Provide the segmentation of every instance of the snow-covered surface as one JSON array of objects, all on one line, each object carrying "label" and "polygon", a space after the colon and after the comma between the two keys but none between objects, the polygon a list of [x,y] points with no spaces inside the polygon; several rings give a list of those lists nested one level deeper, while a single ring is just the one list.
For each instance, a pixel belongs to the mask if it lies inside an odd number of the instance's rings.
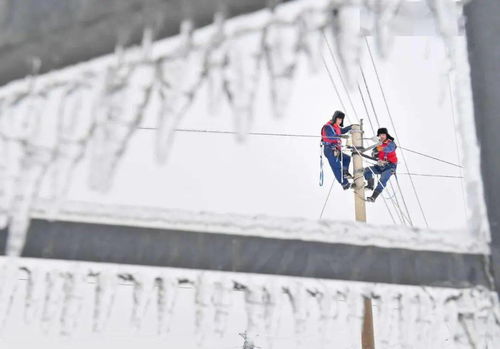
[{"label": "snow-covered surface", "polygon": [[[275,230],[272,234],[337,241],[414,248],[486,253],[489,239],[475,137],[470,86],[464,38],[456,35],[459,22],[455,3],[444,0],[429,1],[444,42],[428,46],[439,50],[432,57],[442,64],[445,47],[455,75],[454,89],[467,192],[468,227],[437,231],[396,227],[378,227],[326,221],[312,222],[311,212],[320,208],[327,193],[309,184],[317,182],[316,147],[305,138],[279,144],[269,141],[256,146],[245,132],[259,128],[283,130],[289,128],[295,133],[317,134],[319,127],[342,102],[333,96],[328,78],[321,66],[323,58],[334,72],[325,42],[331,41],[339,60],[346,86],[354,87],[359,80],[358,64],[366,67],[366,52],[358,23],[361,13],[373,18],[373,36],[366,43],[373,42],[392,67],[402,57],[414,66],[404,70],[404,80],[428,73],[439,86],[440,68],[418,70],[410,55],[391,58],[391,46],[409,44],[390,35],[398,1],[387,1],[376,4],[360,1],[301,0],[226,21],[219,15],[212,26],[195,31],[189,21],[183,22],[179,36],[156,42],[151,41],[151,31],[145,30],[143,47],[125,50],[59,71],[14,82],[0,89],[0,154],[4,160],[0,164],[0,224],[9,226],[7,253],[15,256],[21,251],[34,204],[39,197],[50,201],[44,205],[45,216],[58,218],[69,205],[68,200],[106,203],[126,210],[121,206],[159,206],[170,210],[148,210],[159,214],[172,226],[178,218],[187,226],[189,218],[197,222],[194,227],[210,225],[199,221],[199,217],[225,222],[231,214],[230,224],[216,223],[217,230],[226,225],[237,231],[249,231],[248,226],[263,225],[259,233]],[[460,227],[464,221],[460,185],[421,183],[419,192],[427,203],[426,212],[439,225]],[[190,122],[194,127],[228,129],[227,120],[205,118],[202,122],[200,116],[207,113],[213,115],[229,115],[243,145],[199,135],[182,138],[175,129]],[[443,98],[437,98],[437,107],[422,108],[412,103],[414,91],[402,83],[394,87],[399,113],[419,117],[432,109],[431,116],[443,112]],[[428,146],[432,154],[448,146],[421,139],[418,132],[427,132],[427,125],[418,126],[399,117],[405,146],[412,136],[418,150]],[[345,220],[352,201],[351,193],[336,193],[326,209],[339,215],[334,219]],[[269,215],[308,217],[303,219],[249,218],[247,202]],[[395,214],[404,222],[401,197],[389,191],[385,194]],[[410,185],[400,176],[411,214],[419,215]],[[379,202],[368,215],[377,223],[390,221]],[[362,107],[358,96],[353,96],[355,108],[346,104],[349,118],[354,121]],[[153,169],[144,163],[144,154],[154,154],[163,169]],[[431,121],[435,127],[449,129],[449,125],[437,117]],[[233,196],[226,205],[223,198],[239,190],[246,194]],[[146,136],[139,126],[155,128]],[[195,213],[210,210],[226,215]],[[303,113],[298,122],[293,117],[294,112]],[[268,102],[261,102],[264,93],[269,93]],[[239,168],[250,169],[251,174],[238,172]],[[332,8],[338,8],[336,18],[332,17]],[[172,174],[176,179],[163,179],[165,175]],[[249,185],[253,178],[259,187]],[[420,46],[416,38],[410,45]],[[442,169],[436,163],[430,169]],[[341,93],[346,101],[347,91]]]},{"label": "snow-covered surface", "polygon": [[[72,203],[68,202],[59,210],[58,219],[65,221],[99,223],[118,225],[174,229],[212,233],[258,236],[271,238],[290,239],[331,243],[344,243],[358,245],[367,245],[385,247],[404,248],[414,250],[427,250],[479,254],[489,254],[489,246],[486,242],[476,239],[465,230],[435,230],[397,226],[381,226],[359,223],[325,220],[309,220],[301,218],[284,218],[265,216],[250,216],[230,214],[217,214],[206,212],[197,212],[178,210],[168,210],[149,207],[135,207],[111,205],[101,205],[93,203]],[[34,208],[32,217],[47,219],[52,219],[47,209],[48,203],[40,202]]]},{"label": "snow-covered surface", "polygon": [[484,199],[483,185],[480,168],[479,147],[474,119],[474,109],[472,101],[472,93],[470,73],[470,67],[468,62],[466,42],[457,38],[455,31],[457,24],[457,12],[461,13],[462,9],[453,2],[445,0],[427,0],[431,9],[434,13],[434,17],[446,47],[449,59],[450,70],[453,74],[453,85],[455,106],[458,116],[457,132],[463,148],[463,157],[464,175],[467,180],[466,196],[469,204],[468,219],[468,227],[473,234],[484,241],[490,241],[489,226],[486,213],[486,205]]},{"label": "snow-covered surface", "polygon": [[10,349],[22,348],[36,340],[41,348],[48,344],[52,348],[116,347],[116,340],[121,339],[121,348],[147,343],[149,348],[171,347],[178,348],[219,348],[242,347],[241,333],[250,341],[261,348],[359,348],[364,295],[373,298],[376,348],[493,348],[500,340],[500,311],[496,294],[481,288],[455,289],[374,284],[287,277],[190,270],[27,259],[1,258],[0,263],[0,317],[3,332],[0,340]]}]

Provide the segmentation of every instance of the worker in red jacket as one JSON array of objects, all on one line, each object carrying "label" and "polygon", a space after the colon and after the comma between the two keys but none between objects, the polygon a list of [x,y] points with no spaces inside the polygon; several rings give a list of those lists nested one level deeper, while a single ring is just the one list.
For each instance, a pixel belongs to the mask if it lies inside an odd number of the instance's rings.
[{"label": "worker in red jacket", "polygon": [[343,128],[343,122],[346,115],[342,112],[336,110],[331,120],[323,126],[321,132],[322,138],[322,142],[324,149],[324,154],[328,160],[335,177],[345,190],[349,189],[351,186],[348,179],[353,177],[348,171],[349,165],[351,160],[350,156],[343,153],[342,148],[341,135],[347,133],[352,129],[352,125]]},{"label": "worker in red jacket", "polygon": [[[377,165],[366,168],[364,172],[364,176],[368,183],[367,184],[366,189],[373,190],[373,192],[371,196],[367,198],[367,201],[374,202],[384,189],[391,176],[396,173],[398,158],[397,160],[396,149],[397,147],[392,136],[388,132],[387,128],[379,128],[377,132],[377,137],[379,138],[379,142],[376,147],[373,154],[377,161]],[[374,173],[380,175],[380,178],[374,191]]]}]

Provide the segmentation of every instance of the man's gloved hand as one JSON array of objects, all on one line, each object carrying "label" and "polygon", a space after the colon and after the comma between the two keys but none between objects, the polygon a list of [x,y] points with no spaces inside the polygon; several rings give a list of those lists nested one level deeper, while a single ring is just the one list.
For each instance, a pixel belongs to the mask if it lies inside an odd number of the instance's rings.
[{"label": "man's gloved hand", "polygon": [[389,163],[386,161],[382,160],[378,160],[377,163],[378,166],[383,167],[387,165]]},{"label": "man's gloved hand", "polygon": [[333,154],[335,157],[339,157],[340,155],[340,150],[336,149],[333,150]]}]

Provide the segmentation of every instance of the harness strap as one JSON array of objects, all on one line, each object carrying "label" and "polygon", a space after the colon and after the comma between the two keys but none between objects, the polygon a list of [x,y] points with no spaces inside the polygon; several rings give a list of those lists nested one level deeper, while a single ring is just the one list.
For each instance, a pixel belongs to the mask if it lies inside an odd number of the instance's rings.
[{"label": "harness strap", "polygon": [[324,180],[323,162],[323,142],[320,142],[320,173],[319,182],[319,186],[323,186]]}]

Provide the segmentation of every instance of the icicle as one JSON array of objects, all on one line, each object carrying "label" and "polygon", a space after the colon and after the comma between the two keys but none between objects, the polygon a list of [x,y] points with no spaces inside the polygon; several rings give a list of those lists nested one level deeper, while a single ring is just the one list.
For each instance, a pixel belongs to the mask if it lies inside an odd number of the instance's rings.
[{"label": "icicle", "polygon": [[500,303],[497,294],[493,293],[489,295],[491,302],[490,308],[488,310],[487,326],[485,329],[486,333],[484,335],[484,339],[488,348],[493,347],[495,343],[500,343]]},{"label": "icicle", "polygon": [[336,292],[332,291],[328,286],[323,284],[319,290],[315,298],[318,303],[320,313],[320,317],[319,322],[318,331],[317,335],[321,338],[321,348],[327,348],[332,346],[334,342],[333,329],[332,329],[334,321],[339,316],[337,301],[335,298]]},{"label": "icicle", "polygon": [[500,343],[500,306],[497,294],[484,289],[481,289],[482,298],[479,299],[477,307],[478,309],[478,313],[476,317],[477,321],[476,328],[478,328],[479,343],[478,348],[493,347],[495,343]]},{"label": "icicle", "polygon": [[418,331],[417,327],[422,325],[419,322],[420,298],[418,294],[414,294],[412,290],[404,290],[399,302],[399,313],[400,319],[399,344],[401,349],[414,349],[418,344]]},{"label": "icicle", "polygon": [[225,42],[226,38],[225,29],[225,15],[221,12],[217,12],[214,17],[213,32],[211,40],[211,44],[207,47],[204,60],[204,69],[207,79],[208,107],[212,114],[216,114],[220,107],[224,90],[223,77],[223,70],[225,69],[226,61],[226,53],[227,45]]},{"label": "icicle", "polygon": [[450,69],[456,69],[456,64],[455,59],[457,55],[455,41],[455,37],[457,34],[458,20],[455,2],[448,0],[427,0],[427,3],[433,14],[440,33],[442,37],[448,53],[449,59]]},{"label": "icicle", "polygon": [[382,348],[397,347],[399,320],[399,299],[400,295],[386,290],[381,296],[378,305],[377,318],[375,322],[378,324],[379,335],[377,336],[377,340]]},{"label": "icicle", "polygon": [[244,40],[232,40],[229,44],[226,58],[227,64],[224,73],[224,86],[226,95],[233,112],[238,140],[242,141],[250,129],[253,122],[254,110],[254,104],[259,81],[263,56],[263,39],[264,31],[257,33],[252,33],[247,35]]},{"label": "icicle", "polygon": [[480,341],[478,329],[476,326],[477,322],[477,310],[479,310],[478,303],[480,298],[487,299],[489,298],[485,297],[475,297],[472,291],[468,290],[463,290],[461,298],[457,301],[458,315],[458,321],[462,328],[462,341],[465,347],[480,349],[479,343]]},{"label": "icicle", "polygon": [[300,46],[299,41],[302,33],[299,26],[291,25],[278,21],[279,15],[264,29],[264,56],[268,72],[271,96],[274,112],[274,116],[281,117],[285,114],[288,101],[292,91],[293,81],[297,66]]},{"label": "icicle", "polygon": [[402,2],[402,0],[380,0],[375,2],[375,40],[379,53],[383,59],[387,57],[392,46],[394,39],[392,32],[392,23],[398,12]]},{"label": "icicle", "polygon": [[358,74],[362,49],[362,44],[360,24],[361,9],[357,0],[351,3],[343,5],[337,9],[335,18],[334,19],[334,34],[336,39],[337,51],[339,53],[341,65],[348,89],[353,89],[356,83]]},{"label": "icicle", "polygon": [[309,66],[311,73],[317,73],[321,64],[322,60],[321,56],[325,45],[322,29],[327,25],[329,16],[328,15],[329,11],[324,10],[320,11],[310,9],[302,12],[300,16],[298,16],[296,25],[299,31],[299,36],[298,49],[305,55],[308,60]]},{"label": "icicle", "polygon": [[442,309],[443,313],[444,322],[446,325],[446,327],[449,331],[450,339],[453,344],[453,348],[474,348],[472,343],[470,342],[470,338],[463,320],[462,316],[459,312],[458,307],[458,303],[462,298],[464,294],[457,294],[455,295],[450,295],[445,298]]},{"label": "icicle", "polygon": [[300,348],[303,346],[303,336],[306,330],[306,325],[308,317],[308,311],[306,306],[306,302],[307,292],[305,288],[302,283],[296,283],[291,290],[291,288],[287,288],[286,292],[289,298],[294,316],[294,326],[295,334],[297,342],[297,347]]},{"label": "icicle", "polygon": [[61,315],[61,335],[68,335],[72,334],[80,320],[80,316],[83,304],[83,286],[85,285],[87,278],[87,273],[79,268],[75,268],[73,271],[64,273],[64,283],[63,287],[64,297]]},{"label": "icicle", "polygon": [[437,317],[436,314],[436,305],[433,297],[423,288],[423,293],[420,298],[420,302],[419,321],[418,319],[419,326],[417,327],[418,337],[417,335],[419,346],[416,348],[426,349],[432,346],[436,341],[436,328],[434,327],[434,323]]},{"label": "icicle", "polygon": [[0,329],[4,328],[7,322],[10,312],[13,300],[17,290],[19,276],[20,276],[18,263],[16,259],[8,258],[2,264],[0,268]]},{"label": "icicle", "polygon": [[214,326],[215,332],[218,336],[223,337],[226,331],[229,314],[232,304],[233,284],[225,279],[223,279],[215,282],[213,286],[213,291],[212,302],[215,309],[214,322]]},{"label": "icicle", "polygon": [[171,148],[173,142],[175,130],[179,125],[183,117],[193,102],[195,95],[204,79],[203,53],[195,51],[190,52],[191,44],[192,28],[185,24],[181,28],[180,42],[178,50],[178,54],[175,58],[163,61],[160,65],[160,69],[161,81],[159,87],[159,95],[161,96],[160,109],[158,112],[158,127],[156,139],[156,153],[158,162],[163,163],[166,161],[168,153]]},{"label": "icicle", "polygon": [[50,138],[50,133],[44,136],[43,132],[52,126],[50,122],[40,124],[40,118],[43,110],[44,96],[28,92],[12,98],[7,117],[3,121],[2,129],[9,129],[6,147],[8,167],[3,200],[3,204],[9,212],[9,232],[7,240],[6,252],[7,256],[20,256],[24,243],[29,223],[29,215],[32,203],[45,169],[51,158],[51,148],[40,142],[40,138],[45,139]]},{"label": "icicle", "polygon": [[265,324],[265,328],[267,336],[268,344],[269,348],[272,348],[273,344],[273,340],[278,332],[280,324],[280,313],[283,297],[283,290],[281,284],[278,282],[269,282],[266,286],[263,292],[263,298],[265,313],[264,312]]},{"label": "icicle", "polygon": [[53,270],[45,274],[45,294],[41,320],[41,327],[44,332],[48,333],[52,331],[60,318],[62,307],[62,303],[64,296],[63,290],[64,284],[64,279],[59,270]]},{"label": "icicle", "polygon": [[17,188],[15,192],[15,198],[12,205],[8,239],[7,243],[6,254],[13,256],[19,256],[23,249],[30,222],[30,215],[34,200],[37,198],[41,182],[56,153],[57,147],[56,139],[57,119],[57,113],[53,112],[51,107],[60,99],[60,90],[47,91],[48,96],[34,96],[33,104],[29,104],[31,113],[27,115],[28,122],[32,124],[33,130],[25,139],[24,157],[22,159],[20,172],[18,178]]},{"label": "icicle", "polygon": [[170,326],[173,313],[173,309],[176,301],[178,289],[178,283],[176,279],[173,279],[166,276],[162,276],[156,280],[158,287],[157,308],[158,306],[158,333],[160,334],[170,331]]},{"label": "icicle", "polygon": [[28,277],[26,287],[26,294],[24,314],[25,323],[28,325],[32,325],[36,321],[40,319],[40,314],[43,306],[45,295],[45,281],[47,277],[46,270],[40,267],[34,266],[28,269]]},{"label": "icicle", "polygon": [[214,312],[212,304],[212,295],[214,284],[210,277],[203,273],[199,275],[196,284],[195,300],[196,310],[196,321],[195,325],[198,338],[198,343],[199,347],[204,347],[204,344],[213,326]]},{"label": "icicle", "polygon": [[133,298],[132,321],[132,325],[138,330],[140,330],[145,317],[154,292],[155,285],[156,275],[148,273],[143,272],[137,273],[133,275],[133,280],[134,284],[133,291]]},{"label": "icicle", "polygon": [[[99,93],[100,79],[89,74],[84,74],[81,79],[72,82],[64,89],[59,107],[59,112],[57,141],[59,145],[58,153],[52,168],[51,188],[52,196],[49,211],[49,216],[54,217],[60,209],[66,197],[73,175],[74,169],[78,162],[82,159],[91,136],[92,130],[95,124],[94,111]],[[90,83],[90,79],[97,80],[97,83]]]},{"label": "icicle", "polygon": [[349,333],[350,331],[348,320],[349,314],[348,294],[350,291],[347,287],[333,291],[332,296],[337,308],[336,311],[336,316],[332,318],[332,327],[331,325],[332,332],[331,336],[334,343],[337,343],[341,341],[341,336],[345,333]]},{"label": "icicle", "polygon": [[421,302],[422,293],[418,292],[414,292],[410,291],[406,292],[402,302],[404,322],[402,325],[402,330],[401,332],[402,336],[401,340],[404,346],[409,349],[419,348],[421,344],[420,339],[420,327],[424,325],[421,320],[422,307]]},{"label": "icicle", "polygon": [[146,61],[151,61],[153,49],[154,32],[153,28],[147,26],[144,30],[143,34],[142,43],[142,51],[143,59]]},{"label": "icicle", "polygon": [[126,149],[128,143],[135,132],[143,117],[144,110],[147,105],[151,91],[156,79],[156,65],[150,62],[141,62],[134,65],[122,64],[108,69],[108,83],[102,98],[103,106],[100,111],[98,122],[94,134],[89,183],[91,188],[104,192],[110,189],[111,183],[117,166]]},{"label": "icicle", "polygon": [[181,22],[180,28],[180,32],[179,36],[180,42],[179,52],[181,56],[186,57],[191,52],[193,44],[193,40],[194,24],[191,19],[186,19]]},{"label": "icicle", "polygon": [[100,271],[96,278],[96,282],[93,317],[93,332],[100,332],[104,330],[114,305],[114,299],[119,280],[118,276],[115,271]]},{"label": "icicle", "polygon": [[265,316],[264,293],[262,286],[250,284],[245,287],[245,305],[247,316],[247,328],[245,334],[245,342],[247,343],[249,348],[251,348],[256,345],[260,346],[265,340],[262,335],[265,333]]}]

